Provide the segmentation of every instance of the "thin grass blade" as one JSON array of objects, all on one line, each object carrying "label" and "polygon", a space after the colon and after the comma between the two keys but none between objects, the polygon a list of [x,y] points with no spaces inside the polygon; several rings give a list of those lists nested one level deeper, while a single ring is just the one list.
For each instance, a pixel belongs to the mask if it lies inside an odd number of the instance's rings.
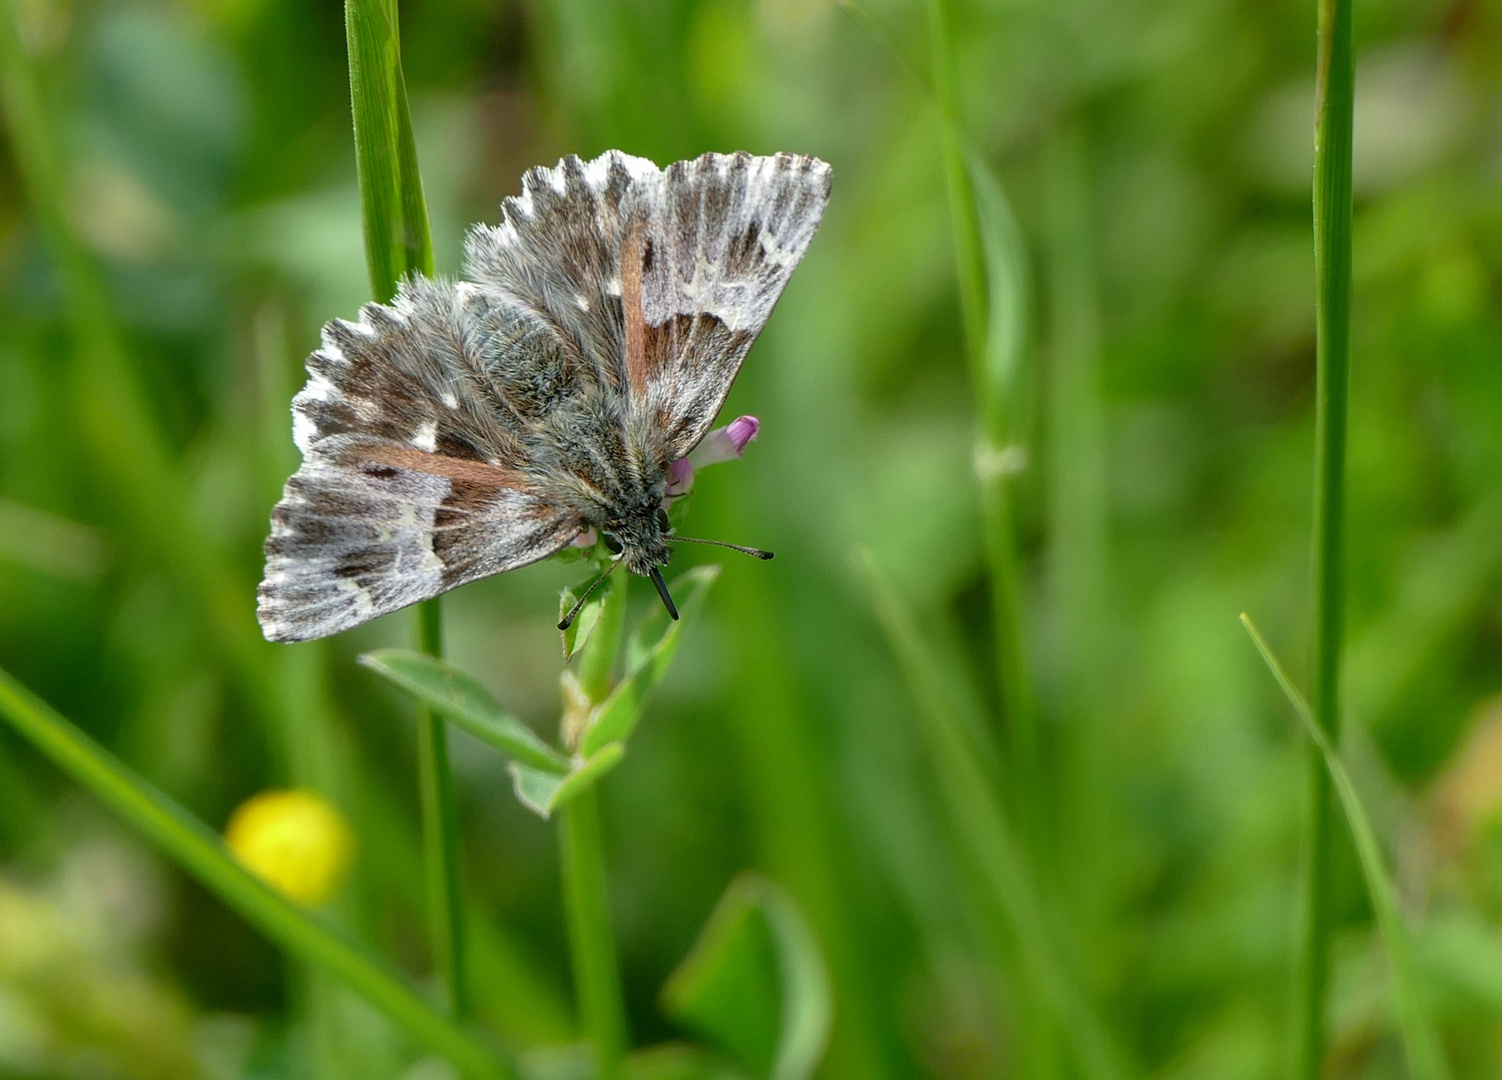
[{"label": "thin grass blade", "polygon": [[356,156],[367,256],[373,294],[382,303],[393,297],[400,280],[411,272],[433,273],[433,260],[428,217],[418,165],[401,62],[396,0],[348,0],[345,7]]},{"label": "thin grass blade", "polygon": [[406,984],[360,948],[267,886],[227,854],[218,836],[171,799],[139,777],[7,673],[0,670],[0,712],[12,726],[73,779],[138,828],[190,874],[284,949],[344,980],[416,1040],[452,1061],[466,1076],[496,1080],[513,1077],[515,1073],[490,1050],[448,1018],[433,1010]]},{"label": "thin grass blade", "polygon": [[[1353,131],[1355,70],[1352,19],[1353,0],[1318,0],[1313,206],[1316,285],[1316,350],[1313,575],[1314,606],[1312,704],[1317,722],[1332,742],[1338,740],[1344,624],[1344,521],[1351,316]],[[1294,1038],[1296,1075],[1302,1080],[1319,1080],[1324,1064],[1326,1036],[1324,1028],[1334,914],[1331,909],[1334,813],[1326,771],[1312,754],[1308,765],[1311,808],[1305,872],[1304,922],[1295,985]]]},{"label": "thin grass blade", "polygon": [[918,705],[921,732],[930,757],[951,829],[988,893],[988,913],[1004,929],[1018,957],[1026,990],[1059,1030],[1065,1033],[1083,1074],[1091,1080],[1115,1080],[1124,1074],[1121,1057],[1094,1007],[1083,994],[1056,941],[1030,863],[1003,806],[983,769],[969,733],[948,699],[938,669],[912,619],[869,553],[861,552],[855,561],[881,628]]},{"label": "thin grass blade", "polygon": [[[347,0],[345,10],[352,112],[368,269],[375,300],[389,302],[402,279],[417,272],[431,277],[434,266],[429,222],[417,158],[401,61],[397,0]],[[468,1005],[465,971],[464,928],[456,801],[444,725],[421,705],[415,719],[426,868],[430,897],[430,930],[436,964],[443,976],[454,1015],[465,1016]],[[417,608],[419,647],[431,656],[442,656],[442,601],[434,597]]]},{"label": "thin grass blade", "polygon": [[1363,804],[1339,754],[1308,701],[1293,682],[1247,614],[1239,616],[1261,656],[1293,708],[1323,760],[1352,833],[1370,899],[1389,964],[1399,1023],[1411,1075],[1417,1080],[1449,1080],[1451,1074],[1443,1056],[1440,1040],[1423,1002],[1411,954],[1409,936],[1399,911],[1395,891],[1387,872],[1380,845]]}]

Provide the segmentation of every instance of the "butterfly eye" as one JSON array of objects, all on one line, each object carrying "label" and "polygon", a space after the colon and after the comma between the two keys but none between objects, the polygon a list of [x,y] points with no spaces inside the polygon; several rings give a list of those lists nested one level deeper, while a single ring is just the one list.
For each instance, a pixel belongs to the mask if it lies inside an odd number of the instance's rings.
[{"label": "butterfly eye", "polygon": [[612,554],[619,554],[624,550],[619,541],[612,535],[608,533],[603,533],[602,535],[605,546]]},{"label": "butterfly eye", "polygon": [[656,522],[658,526],[663,532],[667,532],[671,531],[671,522],[666,509],[659,507],[656,512]]}]

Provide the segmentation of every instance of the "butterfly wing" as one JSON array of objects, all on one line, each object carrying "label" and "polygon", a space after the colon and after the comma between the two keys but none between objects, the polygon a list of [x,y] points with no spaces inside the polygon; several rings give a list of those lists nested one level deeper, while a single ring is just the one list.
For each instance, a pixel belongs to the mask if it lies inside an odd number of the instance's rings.
[{"label": "butterfly wing", "polygon": [[832,170],[814,157],[786,154],[765,157],[710,154],[660,170],[647,161],[612,151],[586,164],[571,156],[552,169],[533,169],[524,177],[522,196],[505,200],[502,225],[473,229],[467,247],[467,275],[511,294],[545,314],[591,363],[602,383],[629,398],[660,427],[669,461],[684,456],[704,436],[724,401],[745,356],[814,236],[828,199]]},{"label": "butterfly wing", "polygon": [[641,249],[641,306],[645,331],[643,378],[647,404],[663,424],[670,458],[684,457],[706,433],[723,404],[743,360],[813,238],[830,195],[831,169],[813,157],[785,154],[767,157],[710,154],[671,166],[662,176],[661,199]]},{"label": "butterfly wing", "polygon": [[420,279],[407,283],[391,306],[366,305],[358,323],[335,321],[325,327],[322,347],[307,361],[311,379],[294,400],[294,437],[305,458],[273,512],[257,615],[270,640],[291,641],[326,636],[473,580],[542,559],[565,545],[581,531],[577,516],[539,490],[524,432],[558,403],[595,385],[582,360],[536,312],[488,289]]}]

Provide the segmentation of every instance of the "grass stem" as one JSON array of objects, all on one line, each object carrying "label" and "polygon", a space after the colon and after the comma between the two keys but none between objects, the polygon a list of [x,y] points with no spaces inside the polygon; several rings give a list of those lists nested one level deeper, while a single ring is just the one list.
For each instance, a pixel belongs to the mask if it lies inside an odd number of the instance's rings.
[{"label": "grass stem", "polygon": [[[443,974],[451,1014],[464,1019],[470,1012],[466,977],[463,899],[456,800],[448,751],[446,722],[427,706],[418,705],[415,720],[418,756],[424,865],[435,967]],[[418,606],[419,648],[433,657],[442,657],[441,607],[436,599]]]},{"label": "grass stem", "polygon": [[[596,1051],[598,1080],[619,1080],[628,1037],[624,1003],[608,906],[606,876],[597,788],[592,786],[560,808],[557,816],[565,909],[580,1026]],[[630,582],[628,574],[620,569],[603,584],[602,611],[578,661],[579,686],[591,703],[605,700],[612,687],[612,675],[624,637],[625,609]]]},{"label": "grass stem", "polygon": [[[368,267],[375,300],[386,303],[395,295],[400,280],[413,273],[434,273],[431,237],[401,63],[396,0],[346,0],[346,24],[356,157]],[[418,706],[416,719],[425,867],[434,962],[443,979],[453,1015],[462,1016],[467,1012],[460,851],[453,781],[444,724],[424,706]],[[437,597],[418,606],[418,647],[433,656],[442,657],[441,602]]]},{"label": "grass stem", "polygon": [[593,786],[566,804],[559,812],[559,840],[571,957],[582,1028],[595,1048],[598,1080],[619,1080],[627,1035],[625,1011],[606,896],[606,881],[597,790]]},{"label": "grass stem", "polygon": [[[1332,745],[1339,742],[1339,692],[1343,629],[1343,528],[1345,489],[1345,458],[1350,348],[1352,236],[1352,142],[1354,72],[1351,0],[1319,0],[1313,217],[1315,234],[1317,349],[1314,538],[1314,616],[1312,705],[1317,723]],[[1318,1080],[1324,1055],[1331,926],[1330,904],[1334,818],[1331,782],[1320,752],[1312,748],[1308,765],[1311,796],[1300,953],[1296,968],[1294,1032],[1295,1076],[1303,1080]]]},{"label": "grass stem", "polygon": [[988,463],[977,471],[992,603],[993,633],[999,697],[1004,714],[1016,807],[1025,833],[1034,850],[1042,850],[1045,818],[1041,808],[1041,759],[1031,681],[1025,647],[1024,612],[1009,479],[1004,470],[989,467],[1005,447],[1007,406],[994,391],[987,367],[989,308],[984,244],[959,116],[946,0],[928,0],[928,14],[934,93],[942,118],[943,151],[955,247],[965,342],[977,401],[977,461]]}]

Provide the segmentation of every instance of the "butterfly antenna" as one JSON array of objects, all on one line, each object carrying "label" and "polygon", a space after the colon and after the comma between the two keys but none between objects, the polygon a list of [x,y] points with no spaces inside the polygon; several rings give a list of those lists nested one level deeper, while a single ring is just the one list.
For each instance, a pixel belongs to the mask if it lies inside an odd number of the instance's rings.
[{"label": "butterfly antenna", "polygon": [[649,576],[655,587],[671,618],[675,621],[679,619],[679,614],[666,585],[660,573],[660,568],[653,566],[649,572]]},{"label": "butterfly antenna", "polygon": [[612,561],[611,566],[596,577],[587,587],[572,607],[558,624],[558,629],[565,632],[573,623],[592,594],[619,565],[619,560]]},{"label": "butterfly antenna", "polygon": [[724,547],[749,555],[762,560],[770,560],[775,556],[772,552],[747,546],[740,545],[723,541],[685,537],[674,535],[667,538],[671,542],[689,542]]}]

